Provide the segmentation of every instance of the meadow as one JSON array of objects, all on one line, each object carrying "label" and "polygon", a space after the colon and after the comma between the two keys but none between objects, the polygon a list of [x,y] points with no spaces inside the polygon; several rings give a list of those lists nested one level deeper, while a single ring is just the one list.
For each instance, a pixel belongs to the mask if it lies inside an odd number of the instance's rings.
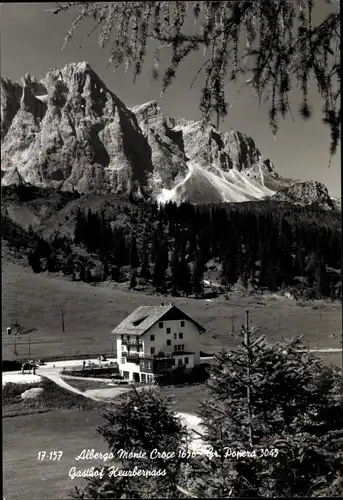
[{"label": "meadow", "polygon": [[[66,499],[74,486],[85,486],[85,481],[81,479],[70,479],[69,474],[70,468],[87,469],[97,465],[101,465],[101,461],[97,460],[76,461],[75,457],[80,454],[83,449],[94,448],[95,452],[103,453],[108,452],[108,447],[98,434],[95,428],[103,423],[102,412],[108,405],[101,403],[94,403],[93,408],[83,411],[77,408],[79,401],[82,397],[70,393],[70,399],[75,403],[70,409],[60,408],[58,411],[50,408],[49,412],[41,413],[36,410],[36,414],[29,414],[12,417],[6,412],[7,416],[3,415],[3,443],[4,497],[13,500],[21,500],[26,497],[35,500],[39,500],[43,498],[60,499]],[[195,413],[199,403],[206,396],[206,391],[203,385],[199,385],[177,388],[166,387],[161,389],[162,396],[171,396],[175,401],[171,408],[176,412],[186,412],[191,411]],[[63,452],[63,457],[59,461],[38,460],[38,452],[44,450],[48,453],[54,450]],[[56,394],[63,395],[64,390],[56,386]],[[12,404],[5,404],[6,408],[11,409]]]},{"label": "meadow", "polygon": [[[52,411],[47,413],[13,417],[14,418],[3,418],[3,494],[6,499],[15,500],[21,500],[26,497],[33,500],[50,499],[66,499],[72,487],[85,483],[82,479],[71,479],[68,474],[71,468],[85,469],[100,464],[97,460],[76,461],[75,457],[81,453],[84,448],[94,448],[96,452],[107,452],[108,448],[97,433],[96,428],[102,421],[101,412],[96,410],[86,412],[76,409]],[[48,452],[55,450],[64,452],[60,461],[38,460],[38,452],[44,450]]]},{"label": "meadow", "polygon": [[[173,302],[206,328],[206,332],[200,335],[200,350],[211,354],[224,347],[233,348],[236,343],[230,334],[233,327],[236,333],[245,320],[245,310],[249,307],[251,326],[260,327],[260,334],[265,334],[268,340],[272,342],[302,334],[311,348],[341,348],[340,340],[342,325],[341,304],[321,301],[312,303],[300,304],[291,299],[270,294],[266,295],[244,296],[238,293],[230,295],[227,301],[223,296],[207,300],[150,295],[123,289],[110,282],[95,286],[77,282],[68,281],[65,277],[46,274],[34,274],[30,268],[4,260],[2,270],[2,332],[12,323],[17,322],[31,333],[22,335],[15,340],[13,335],[2,335],[3,359],[24,359],[30,357],[34,359],[56,356],[66,356],[92,354],[115,354],[115,347],[112,342],[111,331],[130,313],[139,306]],[[62,325],[62,308],[64,317],[64,332]],[[335,360],[341,356],[334,355]]]},{"label": "meadow", "polygon": [[[235,293],[227,300],[222,296],[210,301],[149,295],[118,288],[110,282],[100,286],[95,286],[69,281],[64,277],[33,273],[31,269],[5,260],[2,269],[2,331],[12,323],[17,322],[31,332],[16,339],[17,357],[14,352],[14,336],[2,335],[3,359],[28,358],[28,339],[30,335],[30,357],[34,359],[56,356],[109,353],[113,350],[111,330],[139,305],[155,305],[172,301],[207,329],[200,337],[200,349],[211,354],[224,347],[235,347],[235,341],[229,334],[232,328],[237,332],[244,320],[246,308],[250,309],[251,324],[261,328],[261,332],[272,342],[302,334],[312,347],[327,348],[339,348],[342,323],[341,304],[320,301],[306,304],[298,304],[287,298],[270,295],[245,297]],[[96,432],[96,427],[102,423],[101,407],[83,412],[75,408],[57,410],[50,408],[49,412],[3,418],[4,482],[4,497],[13,500],[51,498],[67,498],[71,487],[85,482],[68,477],[69,470],[81,462],[75,462],[75,457],[85,448],[93,448],[99,452],[107,452],[107,447]],[[175,412],[196,413],[200,401],[206,397],[206,388],[202,384],[184,387],[167,387],[160,389],[164,396],[173,396],[175,403],[172,407]],[[39,450],[52,451],[57,449],[64,452],[61,461],[37,461]],[[340,363],[341,354],[324,355],[326,361]],[[81,464],[80,468],[90,468],[99,462],[90,460]],[[62,308],[64,312],[64,333],[62,329],[61,313]]]}]

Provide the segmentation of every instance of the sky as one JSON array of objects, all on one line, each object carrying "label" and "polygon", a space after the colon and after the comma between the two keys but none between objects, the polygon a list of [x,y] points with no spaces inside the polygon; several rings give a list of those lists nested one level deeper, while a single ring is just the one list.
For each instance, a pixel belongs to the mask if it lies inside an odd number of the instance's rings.
[{"label": "sky", "polygon": [[[190,85],[199,68],[205,59],[202,52],[189,56],[176,72],[176,79],[168,91],[161,97],[161,82],[152,82],[151,73],[152,53],[148,54],[143,74],[133,83],[132,72],[125,73],[124,68],[120,68],[114,73],[112,68],[106,68],[109,55],[109,48],[102,49],[97,43],[96,35],[89,39],[82,49],[80,46],[87,32],[87,25],[80,27],[75,36],[62,52],[64,37],[70,26],[75,13],[71,12],[54,15],[46,10],[53,8],[55,3],[4,3],[0,4],[1,75],[15,81],[19,80],[27,73],[41,80],[51,68],[61,68],[72,62],[87,61],[107,86],[114,93],[129,107],[156,99],[166,115],[194,120],[200,119],[199,104],[201,85],[201,77],[190,90]],[[293,90],[291,98],[294,119],[290,116],[281,122],[275,139],[268,123],[268,105],[264,103],[259,105],[251,90],[247,87],[239,94],[220,127],[220,131],[238,130],[252,137],[264,157],[272,160],[276,169],[282,176],[304,180],[316,180],[324,183],[332,196],[341,196],[340,148],[329,168],[329,129],[321,123],[322,113],[322,103],[313,83],[310,85],[309,96],[313,109],[313,118],[309,121],[303,121],[296,111],[302,99],[299,91]],[[229,83],[226,88],[229,103],[238,88]],[[323,0],[319,0],[320,10],[326,8]]]}]

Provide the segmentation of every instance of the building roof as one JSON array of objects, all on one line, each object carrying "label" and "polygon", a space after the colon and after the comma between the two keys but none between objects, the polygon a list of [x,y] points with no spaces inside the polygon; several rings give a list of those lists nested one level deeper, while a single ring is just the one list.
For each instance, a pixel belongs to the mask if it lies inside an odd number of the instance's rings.
[{"label": "building roof", "polygon": [[186,319],[194,323],[198,327],[200,331],[205,331],[204,327],[203,327],[173,304],[165,306],[140,306],[117,326],[112,332],[112,334],[138,335],[142,335],[151,328],[154,324],[163,319]]}]

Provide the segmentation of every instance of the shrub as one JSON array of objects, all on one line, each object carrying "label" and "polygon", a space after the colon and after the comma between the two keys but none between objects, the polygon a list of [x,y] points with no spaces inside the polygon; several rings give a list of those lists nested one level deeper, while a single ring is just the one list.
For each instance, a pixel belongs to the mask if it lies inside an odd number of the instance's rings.
[{"label": "shrub", "polygon": [[86,377],[118,379],[124,378],[118,373],[118,368],[86,368],[83,370],[70,370],[62,372],[64,376],[67,375],[86,378]]},{"label": "shrub", "polygon": [[196,366],[190,369],[186,369],[185,366],[179,367],[172,371],[165,371],[160,373],[156,378],[156,382],[159,386],[176,385],[184,385],[200,383],[205,383],[209,376],[208,371],[209,364],[204,363],[198,366]]}]

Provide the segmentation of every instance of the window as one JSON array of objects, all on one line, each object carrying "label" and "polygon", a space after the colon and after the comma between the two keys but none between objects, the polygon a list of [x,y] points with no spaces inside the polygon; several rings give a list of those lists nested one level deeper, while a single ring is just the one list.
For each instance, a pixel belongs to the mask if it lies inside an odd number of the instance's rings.
[{"label": "window", "polygon": [[152,363],[149,361],[147,364],[147,369],[151,370],[152,368]]},{"label": "window", "polygon": [[154,335],[150,335],[150,341],[154,341],[155,340],[155,336]]},{"label": "window", "polygon": [[155,353],[155,347],[151,347],[150,350],[150,352],[153,356]]},{"label": "window", "polygon": [[174,351],[178,350],[177,349],[177,346],[175,344],[174,346]]},{"label": "window", "polygon": [[189,363],[189,358],[187,357],[185,357],[184,360],[185,365],[188,365]]},{"label": "window", "polygon": [[121,358],[121,362],[123,365],[126,361],[126,358],[124,357]]},{"label": "window", "polygon": [[178,366],[181,366],[182,364],[182,359],[178,359]]},{"label": "window", "polygon": [[163,328],[163,322],[159,322],[159,328]]},{"label": "window", "polygon": [[181,350],[183,350],[184,352],[185,346],[184,348],[184,344],[181,345]]},{"label": "window", "polygon": [[130,335],[127,335],[127,339],[129,342],[130,338]]},{"label": "window", "polygon": [[171,332],[171,328],[167,328],[166,331],[167,334],[170,334]]},{"label": "window", "polygon": [[124,336],[125,335],[121,334],[121,340],[124,340]]},{"label": "window", "polygon": [[181,327],[184,327],[185,325],[185,321],[181,321]]},{"label": "window", "polygon": [[179,333],[179,339],[183,339],[183,333]]},{"label": "window", "polygon": [[171,341],[169,338],[167,341],[167,346],[170,346],[171,345]]},{"label": "window", "polygon": [[175,366],[176,362],[175,358],[173,358],[172,361],[172,365]]},{"label": "window", "polygon": [[177,339],[177,335],[178,334],[174,333],[174,339]]},{"label": "window", "polygon": [[125,380],[129,380],[129,372],[127,371],[123,371],[123,377]]},{"label": "window", "polygon": [[146,381],[146,374],[142,373],[141,374],[141,381],[145,383]]}]

